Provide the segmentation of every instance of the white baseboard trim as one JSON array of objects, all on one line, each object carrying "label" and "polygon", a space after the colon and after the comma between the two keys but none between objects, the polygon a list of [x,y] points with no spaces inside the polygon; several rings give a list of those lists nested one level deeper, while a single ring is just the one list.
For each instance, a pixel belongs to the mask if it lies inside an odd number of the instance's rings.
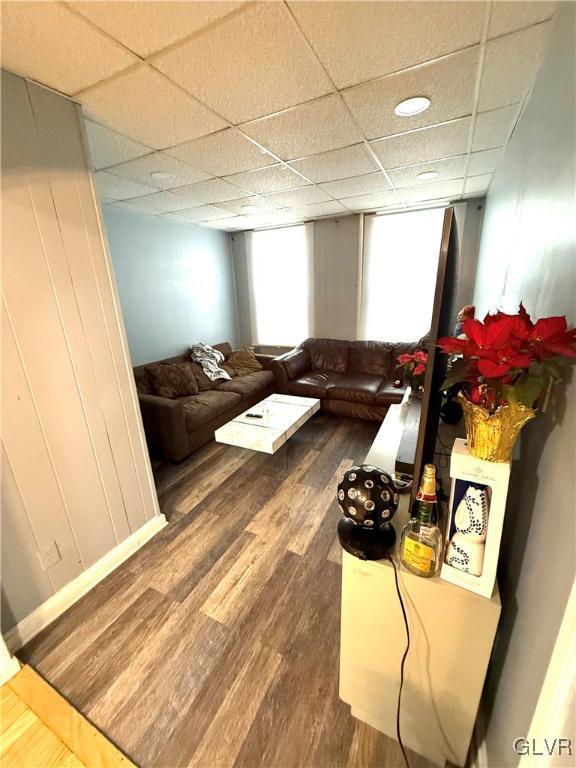
[{"label": "white baseboard trim", "polygon": [[2,654],[2,658],[0,660],[0,687],[9,680],[20,670],[20,665],[18,661],[15,657],[8,654],[6,655]]},{"label": "white baseboard trim", "polygon": [[149,521],[74,579],[4,634],[4,639],[9,651],[14,652],[31,640],[43,629],[56,619],[70,607],[139,549],[167,524],[166,518],[160,514]]}]

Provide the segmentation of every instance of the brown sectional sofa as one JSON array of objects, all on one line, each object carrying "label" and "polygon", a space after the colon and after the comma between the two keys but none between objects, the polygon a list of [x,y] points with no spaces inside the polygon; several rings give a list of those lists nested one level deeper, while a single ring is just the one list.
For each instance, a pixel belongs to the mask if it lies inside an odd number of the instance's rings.
[{"label": "brown sectional sofa", "polygon": [[[401,402],[407,386],[400,369],[395,368],[398,355],[426,347],[426,339],[412,343],[393,343],[369,341],[352,341],[316,338],[306,340],[298,347],[272,361],[271,367],[275,374],[278,392],[320,398],[322,409],[333,414],[377,421],[382,421],[390,404]],[[393,385],[396,380],[400,380],[400,386]]]},{"label": "brown sectional sofa", "polygon": [[[151,455],[175,462],[181,461],[194,451],[214,438],[214,430],[269,395],[276,391],[274,376],[270,369],[271,356],[256,355],[264,370],[219,383],[210,381],[199,370],[199,392],[195,395],[173,399],[159,397],[153,394],[146,370],[151,363],[133,368],[146,436]],[[189,353],[155,362],[168,363],[190,361]],[[233,351],[229,343],[213,345],[227,357]]]}]

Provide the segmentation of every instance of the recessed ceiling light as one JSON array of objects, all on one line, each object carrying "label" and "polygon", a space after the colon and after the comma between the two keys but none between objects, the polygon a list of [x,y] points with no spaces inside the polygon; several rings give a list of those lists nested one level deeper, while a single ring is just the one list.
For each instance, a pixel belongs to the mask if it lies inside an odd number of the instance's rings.
[{"label": "recessed ceiling light", "polygon": [[154,171],[150,173],[151,178],[158,180],[166,180],[174,178],[173,174],[161,171]]},{"label": "recessed ceiling light", "polygon": [[438,171],[427,171],[421,173],[417,175],[417,178],[424,181],[434,179],[438,177],[440,175]]},{"label": "recessed ceiling light", "polygon": [[430,99],[423,96],[413,97],[400,102],[394,109],[395,114],[402,117],[407,117],[416,115],[421,113],[428,109],[431,103]]}]

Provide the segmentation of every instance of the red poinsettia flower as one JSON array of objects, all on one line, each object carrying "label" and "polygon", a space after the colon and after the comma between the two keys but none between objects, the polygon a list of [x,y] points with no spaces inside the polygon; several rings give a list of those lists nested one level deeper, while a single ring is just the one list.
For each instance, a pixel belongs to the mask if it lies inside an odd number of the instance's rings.
[{"label": "red poinsettia flower", "polygon": [[556,316],[538,320],[533,326],[528,336],[530,347],[535,357],[540,361],[556,355],[571,357],[576,357],[576,329],[568,330],[565,316]]},{"label": "red poinsettia flower", "polygon": [[426,368],[425,364],[421,363],[419,363],[414,369],[414,374],[417,375],[425,373],[426,369]]}]

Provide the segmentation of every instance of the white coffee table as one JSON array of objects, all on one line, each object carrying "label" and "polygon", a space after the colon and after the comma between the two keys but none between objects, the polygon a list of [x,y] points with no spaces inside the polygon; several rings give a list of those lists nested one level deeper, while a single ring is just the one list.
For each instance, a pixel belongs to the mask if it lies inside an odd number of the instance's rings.
[{"label": "white coffee table", "polygon": [[[288,395],[274,394],[266,398],[215,431],[215,440],[218,442],[266,453],[273,454],[284,445],[287,441],[320,407],[320,399]],[[258,414],[263,418],[253,418],[247,414]]]}]

